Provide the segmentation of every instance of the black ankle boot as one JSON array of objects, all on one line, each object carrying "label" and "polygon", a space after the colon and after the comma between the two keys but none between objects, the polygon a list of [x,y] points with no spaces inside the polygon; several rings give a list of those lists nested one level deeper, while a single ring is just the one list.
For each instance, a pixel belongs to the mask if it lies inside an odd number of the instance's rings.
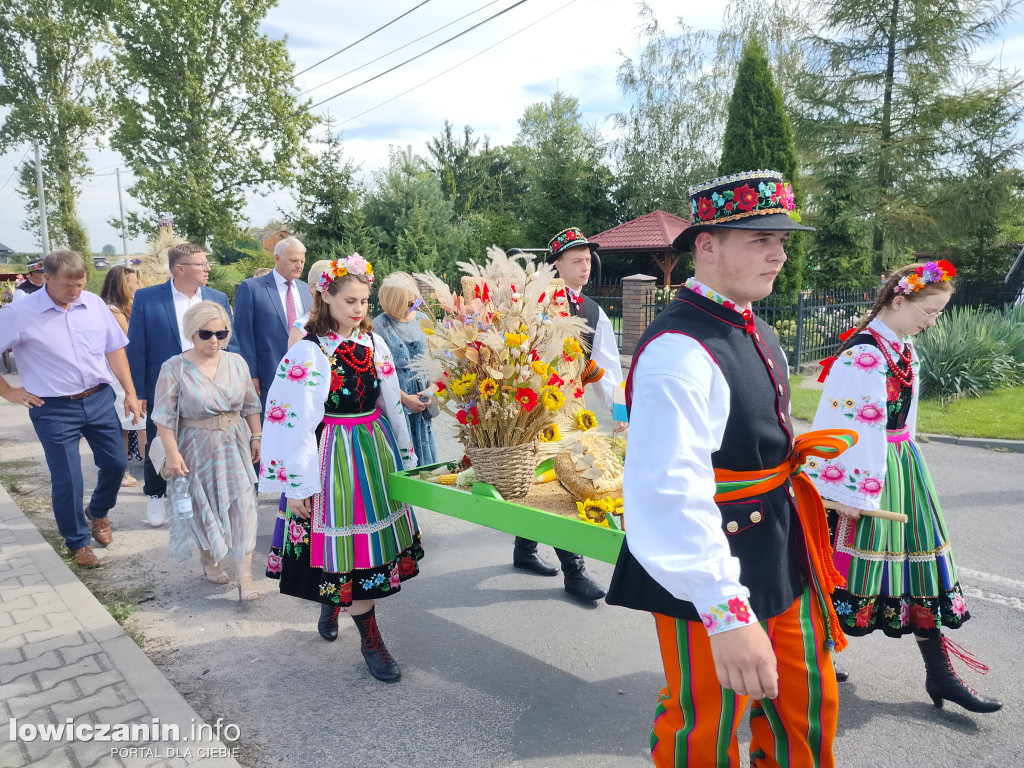
[{"label": "black ankle boot", "polygon": [[332,641],[336,640],[338,633],[338,616],[341,611],[341,607],[328,604],[321,604],[321,613],[318,622],[318,632],[325,640]]},{"label": "black ankle boot", "polygon": [[400,668],[389,653],[382,639],[376,622],[374,607],[366,613],[352,616],[361,636],[361,652],[372,676],[383,682],[397,682],[401,676]]},{"label": "black ankle boot", "polygon": [[969,711],[977,713],[988,713],[998,711],[1003,706],[1000,701],[982,696],[967,685],[958,677],[951,663],[950,652],[957,656],[972,668],[981,673],[987,673],[988,668],[975,659],[961,647],[940,636],[919,641],[918,645],[926,666],[926,691],[937,708],[942,708],[944,699],[959,705]]},{"label": "black ankle boot", "polygon": [[602,598],[606,595],[606,591],[586,573],[583,556],[555,548],[556,553],[559,557],[564,575],[565,590],[571,595],[584,600],[595,601]]},{"label": "black ankle boot", "polygon": [[537,553],[537,542],[516,536],[513,554],[513,567],[524,569],[543,576],[555,576],[558,572],[558,568],[542,560]]}]

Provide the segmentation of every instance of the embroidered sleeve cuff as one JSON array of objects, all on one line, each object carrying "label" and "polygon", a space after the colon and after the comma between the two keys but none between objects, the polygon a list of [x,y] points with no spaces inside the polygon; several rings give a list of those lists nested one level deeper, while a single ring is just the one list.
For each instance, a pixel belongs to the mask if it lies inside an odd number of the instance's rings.
[{"label": "embroidered sleeve cuff", "polygon": [[752,624],[758,622],[751,609],[748,600],[744,597],[738,596],[729,599],[726,603],[722,603],[710,606],[708,610],[700,612],[700,616],[709,635]]}]

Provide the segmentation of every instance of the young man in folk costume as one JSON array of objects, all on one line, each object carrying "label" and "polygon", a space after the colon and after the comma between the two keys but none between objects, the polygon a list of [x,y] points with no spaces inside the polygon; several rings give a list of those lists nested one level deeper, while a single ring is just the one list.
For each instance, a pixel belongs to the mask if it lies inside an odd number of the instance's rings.
[{"label": "young man in folk costume", "polygon": [[[582,289],[589,280],[593,253],[600,245],[588,241],[580,229],[573,227],[561,231],[549,241],[547,262],[553,265],[566,286],[570,312],[575,316],[584,318],[591,329],[580,338],[586,359],[581,378],[584,384],[591,384],[603,408],[611,409],[613,404],[613,392],[622,385],[621,366],[613,329],[609,320],[597,302],[582,294]],[[564,576],[566,592],[585,600],[600,600],[607,592],[586,573],[583,556],[556,548]],[[513,555],[513,566],[545,576],[557,576],[558,568],[544,561],[537,553],[537,542],[516,536]],[[626,426],[616,422],[616,432]]]},{"label": "young man in folk costume", "polygon": [[717,178],[690,190],[694,223],[675,240],[674,247],[694,251],[695,274],[641,337],[626,384],[631,433],[625,468],[626,537],[613,577],[607,602],[654,613],[667,681],[659,697],[651,738],[652,755],[657,766],[722,766],[739,764],[736,730],[747,704],[751,703],[751,766],[831,767],[839,697],[829,651],[846,645],[829,597],[836,579],[822,504],[810,481],[798,472],[807,455],[837,455],[854,441],[853,433],[816,434],[817,442],[793,438],[787,360],[771,327],[752,314],[751,303],[767,297],[786,259],[785,244],[791,230],[808,230],[790,217],[793,194],[778,172],[758,171]]}]

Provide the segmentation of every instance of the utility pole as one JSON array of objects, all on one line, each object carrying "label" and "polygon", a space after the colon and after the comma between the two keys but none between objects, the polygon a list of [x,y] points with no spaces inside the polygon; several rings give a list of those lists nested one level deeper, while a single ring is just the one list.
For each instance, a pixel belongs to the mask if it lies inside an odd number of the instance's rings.
[{"label": "utility pole", "polygon": [[125,221],[125,216],[122,185],[120,169],[118,166],[116,173],[119,201],[120,211],[121,231],[123,247],[123,256],[128,257]]},{"label": "utility pole", "polygon": [[48,226],[47,221],[45,201],[45,194],[43,184],[43,176],[41,162],[41,155],[40,144],[37,139],[35,142],[35,154],[36,176],[39,216],[41,229],[42,255],[44,258],[49,252]]}]

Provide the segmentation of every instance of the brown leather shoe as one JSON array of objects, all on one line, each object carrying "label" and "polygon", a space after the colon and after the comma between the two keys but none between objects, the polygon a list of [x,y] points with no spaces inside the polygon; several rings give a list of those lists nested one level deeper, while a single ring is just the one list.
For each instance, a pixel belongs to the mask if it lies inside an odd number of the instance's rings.
[{"label": "brown leather shoe", "polygon": [[100,560],[95,554],[90,546],[86,546],[79,549],[73,550],[72,554],[74,562],[81,567],[89,568],[100,566]]},{"label": "brown leather shoe", "polygon": [[105,547],[111,543],[113,538],[111,525],[107,517],[99,518],[92,517],[91,531],[94,539],[101,545]]}]

